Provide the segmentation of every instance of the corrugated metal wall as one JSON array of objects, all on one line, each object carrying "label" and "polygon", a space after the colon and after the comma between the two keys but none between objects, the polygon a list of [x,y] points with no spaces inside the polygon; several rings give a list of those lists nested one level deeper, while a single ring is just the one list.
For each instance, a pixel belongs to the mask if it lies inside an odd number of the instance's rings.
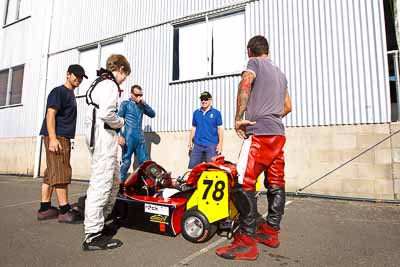
[{"label": "corrugated metal wall", "polygon": [[[26,51],[25,42],[20,42],[28,35],[30,27],[29,26],[29,20],[21,22],[18,26],[17,24],[15,33],[10,27],[4,28],[0,37],[0,70],[7,70],[12,67],[27,63],[26,62]],[[17,106],[19,107],[5,108],[0,108],[0,120],[2,127],[0,127],[0,136],[20,136],[22,133],[31,132],[23,127],[26,123],[32,120],[32,113],[26,112],[23,106]],[[29,75],[26,74],[29,69],[29,66],[25,66],[24,89],[29,87],[25,85],[29,80]],[[23,96],[32,94],[28,92]],[[23,100],[29,100],[29,98],[23,98]]]},{"label": "corrugated metal wall", "polygon": [[[35,14],[32,17],[0,29],[0,70],[23,64],[25,64],[23,85],[22,104],[17,106],[0,108],[0,138],[30,137],[38,135],[37,124],[37,120],[38,116],[37,112],[39,91],[44,89],[39,86],[39,81],[43,74],[41,71],[41,51],[44,31],[45,27],[46,11],[45,7],[50,4],[49,0],[42,0],[34,5],[28,4],[29,11],[27,10],[25,14]],[[3,0],[0,5],[0,21],[3,22],[5,4]]]},{"label": "corrugated metal wall", "polygon": [[[224,125],[229,128],[233,127],[234,106],[236,91],[240,78],[239,76],[213,79],[195,82],[195,81],[170,85],[172,69],[172,27],[169,23],[143,31],[140,31],[127,35],[124,40],[124,44],[127,58],[133,66],[131,75],[124,85],[125,89],[122,98],[126,100],[129,96],[129,89],[132,84],[140,84],[144,91],[144,97],[147,103],[151,105],[156,112],[156,118],[152,119],[145,116],[143,122],[143,127],[148,130],[157,131],[174,131],[189,130],[191,126],[192,113],[195,108],[199,108],[199,96],[202,91],[209,90],[211,94],[215,96],[214,106],[219,109],[223,110],[223,114]],[[80,109],[78,113],[82,114],[86,111],[86,106],[84,98],[78,98],[78,105]],[[83,134],[84,129],[83,121],[83,117],[78,118],[77,134]]]},{"label": "corrugated metal wall", "polygon": [[272,59],[287,75],[289,82],[289,89],[293,104],[293,111],[286,121],[288,126],[302,126],[369,123],[378,123],[390,121],[390,113],[389,92],[384,17],[382,1],[376,0],[296,0],[267,0],[250,3],[247,15],[248,38],[259,33],[264,34],[270,42]]},{"label": "corrugated metal wall", "polygon": [[[246,2],[242,0],[154,0],[120,0],[116,1],[108,0],[55,0],[54,23],[51,46],[51,52],[54,52],[74,47],[125,33],[134,31],[166,22],[192,14],[210,10],[234,3]],[[70,29],[69,33],[65,35],[65,29]]]},{"label": "corrugated metal wall", "polygon": [[[209,90],[215,98],[214,106],[222,111],[225,127],[233,128],[236,91],[240,77],[234,76],[180,83],[170,84],[172,73],[172,21],[218,8],[246,3],[246,40],[256,34],[264,34],[270,41],[272,59],[287,75],[294,109],[285,122],[289,126],[306,126],[339,124],[382,123],[390,121],[388,77],[383,7],[381,0],[266,0],[254,1],[222,0],[218,1],[206,0],[133,1],[129,0],[112,1],[108,0],[56,0],[54,6],[48,74],[47,91],[64,81],[66,66],[78,60],[78,48],[102,40],[120,35],[124,36],[125,52],[133,67],[132,77],[126,83],[127,88],[135,82],[144,86],[146,99],[157,112],[156,119],[144,119],[144,126],[148,125],[155,131],[177,131],[189,129],[193,110],[199,106],[198,95],[202,90]],[[35,134],[36,126],[22,119],[22,124],[33,129],[1,130],[0,136],[20,136],[30,132]],[[17,108],[9,111],[0,110],[0,121],[16,120]],[[85,108],[84,99],[79,98],[78,134],[83,132],[82,115]],[[35,99],[30,99],[24,84],[24,101],[35,103]],[[39,76],[40,69],[31,68],[32,76]],[[124,98],[129,96],[127,89]]]},{"label": "corrugated metal wall", "polygon": [[[272,59],[287,75],[289,82],[289,89],[293,104],[293,111],[285,121],[288,126],[309,126],[343,124],[376,123],[388,122],[390,118],[389,91],[387,80],[386,48],[383,7],[381,1],[375,0],[360,1],[330,0],[267,0],[263,1],[251,1],[246,4],[246,40],[257,34],[263,34],[269,39],[271,48],[270,55]],[[124,37],[126,55],[133,65],[133,75],[127,83],[127,87],[134,83],[143,85],[147,100],[157,112],[156,119],[144,119],[144,125],[149,125],[153,131],[177,131],[190,129],[192,111],[198,107],[198,94],[204,90],[209,90],[215,98],[214,106],[222,111],[225,127],[233,128],[236,89],[241,77],[234,76],[173,84],[170,84],[172,69],[172,20],[232,3],[239,4],[244,1],[169,1],[161,3],[152,1],[146,3],[139,1],[126,2],[122,1],[114,6],[119,16],[113,17],[107,13],[112,8],[107,5],[108,1],[104,0],[95,5],[88,1],[83,4],[101,13],[101,17],[111,17],[107,25],[104,20],[78,14],[67,20],[58,20],[53,30],[52,51],[88,43],[101,39],[109,38],[127,31],[135,30]],[[92,30],[78,31],[73,36],[68,38],[56,34],[58,28],[73,20],[76,25],[90,25]],[[59,1],[57,10],[64,7],[65,1]],[[123,98],[130,97],[127,91]],[[79,125],[79,133],[83,126]]]}]

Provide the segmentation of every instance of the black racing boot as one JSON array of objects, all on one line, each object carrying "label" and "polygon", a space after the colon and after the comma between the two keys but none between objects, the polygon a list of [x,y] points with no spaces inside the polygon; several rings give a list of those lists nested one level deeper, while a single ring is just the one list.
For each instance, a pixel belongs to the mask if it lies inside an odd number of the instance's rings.
[{"label": "black racing boot", "polygon": [[112,222],[107,224],[104,224],[104,225],[103,229],[101,233],[106,236],[113,236],[117,234],[119,227],[118,223],[115,221]]},{"label": "black racing boot", "polygon": [[268,214],[266,219],[267,223],[275,229],[278,230],[280,229],[280,224],[282,217],[284,213],[285,203],[285,187],[268,187],[267,195],[268,203]]},{"label": "black racing boot", "polygon": [[268,187],[267,195],[268,201],[268,214],[266,220],[258,220],[257,224],[257,228],[256,237],[257,242],[261,243],[270,247],[275,248],[280,245],[280,241],[278,236],[280,227],[279,226],[284,212],[285,202],[285,187]]},{"label": "black racing boot", "polygon": [[112,249],[120,247],[123,243],[119,240],[117,239],[113,239],[109,236],[104,235],[102,232],[98,232],[100,233],[95,233],[87,234],[83,243],[82,248],[85,251],[103,250],[108,249]]}]

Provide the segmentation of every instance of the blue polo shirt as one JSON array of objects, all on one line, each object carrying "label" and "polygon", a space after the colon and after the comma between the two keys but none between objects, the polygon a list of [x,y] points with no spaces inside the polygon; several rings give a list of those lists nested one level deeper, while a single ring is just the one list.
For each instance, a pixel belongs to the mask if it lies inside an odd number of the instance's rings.
[{"label": "blue polo shirt", "polygon": [[218,144],[219,140],[218,135],[218,126],[222,126],[222,120],[221,113],[215,108],[211,107],[205,114],[201,108],[194,111],[193,116],[192,122],[192,126],[196,128],[194,139],[194,143],[200,145],[207,145]]}]

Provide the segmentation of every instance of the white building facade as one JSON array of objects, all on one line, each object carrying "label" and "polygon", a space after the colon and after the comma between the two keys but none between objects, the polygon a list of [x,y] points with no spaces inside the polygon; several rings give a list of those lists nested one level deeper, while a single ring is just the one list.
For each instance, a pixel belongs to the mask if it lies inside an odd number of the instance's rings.
[{"label": "white building facade", "polygon": [[[287,75],[294,110],[285,120],[288,133],[286,174],[289,188],[294,191],[392,133],[397,126],[392,123],[391,72],[387,44],[388,29],[385,23],[385,1],[379,0],[213,0],[147,0],[95,0],[5,0],[0,6],[3,26],[0,30],[0,159],[0,174],[43,175],[45,158],[38,133],[43,120],[46,98],[51,89],[63,83],[68,65],[78,63],[86,69],[89,79],[76,90],[78,106],[77,136],[72,154],[74,178],[88,178],[90,161],[82,136],[84,132],[83,119],[86,108],[84,95],[98,68],[103,66],[107,57],[114,52],[124,54],[132,65],[132,74],[124,84],[125,90],[121,99],[128,99],[130,85],[139,84],[144,88],[145,99],[157,113],[154,119],[144,119],[143,126],[147,132],[152,158],[168,169],[178,173],[185,170],[188,162],[187,145],[193,110],[199,107],[199,96],[202,91],[209,91],[214,97],[213,105],[221,111],[226,131],[224,153],[229,160],[235,161],[241,144],[233,130],[236,94],[241,72],[247,63],[246,44],[252,36],[260,34],[266,36],[270,43],[270,57]],[[400,197],[400,175],[396,171],[397,150],[395,136],[377,148],[310,189],[314,193],[392,199]]]}]

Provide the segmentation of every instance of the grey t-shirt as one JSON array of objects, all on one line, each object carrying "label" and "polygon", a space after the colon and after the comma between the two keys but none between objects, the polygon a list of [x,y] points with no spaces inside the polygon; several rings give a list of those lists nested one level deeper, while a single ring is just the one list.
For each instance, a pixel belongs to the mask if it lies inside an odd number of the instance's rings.
[{"label": "grey t-shirt", "polygon": [[245,114],[245,119],[252,121],[256,121],[256,124],[252,126],[247,126],[247,134],[262,135],[285,135],[285,131],[281,116],[283,110],[286,90],[287,86],[287,79],[277,66],[273,65],[272,61],[267,58],[254,57],[249,59],[246,70],[255,73],[255,80],[253,81],[251,93]]}]

